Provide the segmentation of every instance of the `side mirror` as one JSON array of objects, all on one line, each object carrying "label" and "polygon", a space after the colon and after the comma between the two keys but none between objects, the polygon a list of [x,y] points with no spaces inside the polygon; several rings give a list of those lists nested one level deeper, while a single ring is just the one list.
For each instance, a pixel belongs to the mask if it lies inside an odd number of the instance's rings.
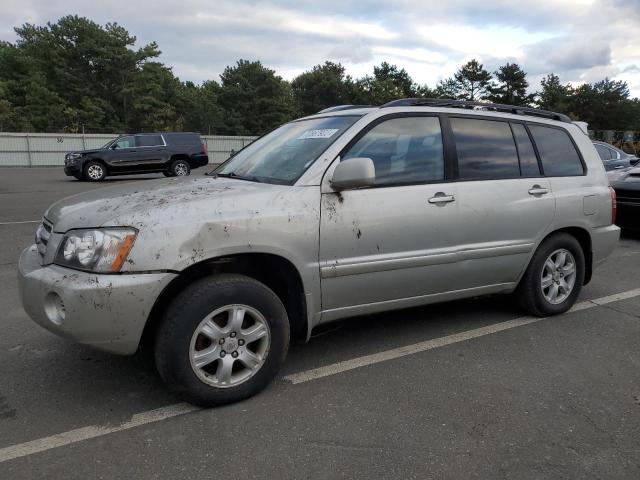
[{"label": "side mirror", "polygon": [[355,157],[341,161],[336,167],[330,182],[332,187],[336,190],[340,190],[371,186],[375,184],[375,167],[373,162],[370,158],[360,157]]},{"label": "side mirror", "polygon": [[115,143],[110,147],[113,151],[114,150],[118,148],[118,144],[116,143]]}]

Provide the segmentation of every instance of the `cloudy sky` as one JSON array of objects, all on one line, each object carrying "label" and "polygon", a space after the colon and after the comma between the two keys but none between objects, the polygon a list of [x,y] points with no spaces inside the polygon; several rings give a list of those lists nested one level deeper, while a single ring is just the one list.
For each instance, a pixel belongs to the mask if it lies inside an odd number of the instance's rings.
[{"label": "cloudy sky", "polygon": [[535,88],[543,75],[554,72],[566,83],[592,82],[607,77],[628,81],[632,95],[640,97],[640,0],[493,0],[486,2],[475,0],[381,0],[356,1],[334,0],[274,0],[269,2],[240,0],[135,0],[131,1],[105,0],[90,2],[83,0],[0,0],[0,40],[15,41],[13,27],[25,23],[43,24],[70,13],[88,17],[99,23],[118,22],[138,37],[139,44],[156,40],[163,53],[161,58],[183,80],[217,79],[223,68],[241,58],[260,61],[288,79],[325,60],[341,61],[351,75],[357,77],[371,72],[373,65],[388,61],[406,69],[416,81],[433,86],[441,79],[450,76],[463,62],[476,57],[491,71],[507,61],[519,63],[529,74],[529,81]]}]

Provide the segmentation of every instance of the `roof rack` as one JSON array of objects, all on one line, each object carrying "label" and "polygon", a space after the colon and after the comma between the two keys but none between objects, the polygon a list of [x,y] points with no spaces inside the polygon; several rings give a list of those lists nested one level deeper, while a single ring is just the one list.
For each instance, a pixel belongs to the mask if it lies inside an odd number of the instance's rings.
[{"label": "roof rack", "polygon": [[474,101],[448,99],[426,98],[407,98],[392,101],[385,104],[380,108],[404,106],[426,106],[437,107],[460,108],[486,109],[491,110],[502,111],[518,115],[527,115],[545,118],[571,123],[571,119],[566,115],[559,113],[528,107],[512,105],[489,103]]},{"label": "roof rack", "polygon": [[322,110],[317,113],[323,113],[334,112],[338,111],[355,109],[364,108],[371,108],[374,106],[370,105],[353,105],[347,104],[349,105],[341,105],[329,107]]}]

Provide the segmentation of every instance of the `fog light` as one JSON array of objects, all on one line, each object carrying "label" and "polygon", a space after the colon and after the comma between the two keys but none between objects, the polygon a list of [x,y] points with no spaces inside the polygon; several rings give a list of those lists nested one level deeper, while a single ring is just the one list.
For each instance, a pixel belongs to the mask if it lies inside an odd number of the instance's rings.
[{"label": "fog light", "polygon": [[44,308],[48,319],[53,323],[57,325],[62,325],[65,318],[66,312],[64,303],[62,299],[58,294],[54,292],[49,292],[46,297],[44,304]]}]

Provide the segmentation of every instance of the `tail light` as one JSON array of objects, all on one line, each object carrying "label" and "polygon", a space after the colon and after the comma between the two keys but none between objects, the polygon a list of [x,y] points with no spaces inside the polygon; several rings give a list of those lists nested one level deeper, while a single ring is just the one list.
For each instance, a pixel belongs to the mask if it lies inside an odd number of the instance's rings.
[{"label": "tail light", "polygon": [[207,143],[203,141],[201,144],[202,151],[200,152],[203,154],[208,154],[208,150]]},{"label": "tail light", "polygon": [[617,202],[616,193],[613,187],[609,186],[609,188],[611,196],[612,207],[611,208],[611,224],[615,224],[616,220],[617,210]]}]

